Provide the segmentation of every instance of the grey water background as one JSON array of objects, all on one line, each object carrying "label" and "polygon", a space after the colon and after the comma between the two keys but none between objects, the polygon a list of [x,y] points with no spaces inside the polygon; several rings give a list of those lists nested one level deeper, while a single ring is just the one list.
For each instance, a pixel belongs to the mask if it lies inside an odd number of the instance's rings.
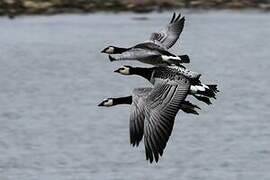
[{"label": "grey water background", "polygon": [[[196,99],[189,98],[193,103],[197,103],[202,109],[199,116],[188,115],[181,112],[177,115],[173,132],[163,156],[158,164],[149,164],[145,159],[143,144],[138,148],[132,148],[129,144],[129,132],[128,125],[129,107],[124,105],[110,108],[98,108],[97,104],[105,98],[129,95],[133,88],[151,85],[138,77],[125,77],[111,72],[123,64],[130,64],[140,66],[145,64],[126,62],[109,62],[108,58],[99,52],[107,45],[129,46],[147,39],[153,31],[158,30],[168,22],[172,12],[144,14],[121,13],[117,14],[98,13],[86,15],[24,16],[11,20],[0,17],[0,180],[47,180],[51,179],[64,180],[100,179],[104,180],[149,179],[196,180],[200,179],[215,180],[266,180],[270,179],[270,95],[269,91],[270,83],[269,77],[270,59],[270,14],[256,11],[220,11],[200,12],[184,11],[186,22],[183,34],[172,50],[178,54],[185,53],[191,56],[191,64],[187,67],[203,74],[202,81],[206,83],[215,83],[219,85],[220,93],[211,106],[196,102]],[[139,17],[148,17],[144,21]]]}]

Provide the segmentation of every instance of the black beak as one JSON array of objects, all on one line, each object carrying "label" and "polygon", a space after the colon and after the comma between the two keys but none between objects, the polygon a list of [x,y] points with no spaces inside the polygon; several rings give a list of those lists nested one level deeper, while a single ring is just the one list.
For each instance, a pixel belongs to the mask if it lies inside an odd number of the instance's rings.
[{"label": "black beak", "polygon": [[101,106],[103,106],[103,102],[99,103],[101,104],[98,104],[99,108]]},{"label": "black beak", "polygon": [[106,51],[104,48],[101,52],[101,53],[105,53]]},{"label": "black beak", "polygon": [[120,69],[118,69],[113,72],[117,73],[120,73]]}]

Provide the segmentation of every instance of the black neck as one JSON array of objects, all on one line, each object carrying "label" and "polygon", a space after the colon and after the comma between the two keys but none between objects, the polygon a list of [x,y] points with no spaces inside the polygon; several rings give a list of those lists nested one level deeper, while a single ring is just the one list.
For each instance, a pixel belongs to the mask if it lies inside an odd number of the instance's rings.
[{"label": "black neck", "polygon": [[128,96],[124,97],[116,98],[113,99],[113,103],[114,105],[123,104],[132,104],[132,96]]},{"label": "black neck", "polygon": [[150,81],[151,79],[154,68],[145,68],[135,67],[131,69],[130,70],[130,74],[138,75],[141,76]]},{"label": "black neck", "polygon": [[118,47],[114,47],[115,50],[114,51],[115,54],[120,54],[130,49],[131,48],[124,48]]}]

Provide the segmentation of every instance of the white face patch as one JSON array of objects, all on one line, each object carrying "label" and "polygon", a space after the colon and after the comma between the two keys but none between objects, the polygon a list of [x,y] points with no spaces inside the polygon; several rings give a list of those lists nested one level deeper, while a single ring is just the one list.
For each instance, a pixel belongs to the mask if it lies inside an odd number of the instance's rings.
[{"label": "white face patch", "polygon": [[106,53],[111,54],[115,53],[114,52],[114,47],[110,47],[112,46],[108,47],[108,50],[107,48]]},{"label": "white face patch", "polygon": [[108,99],[105,103],[104,101],[104,106],[109,107],[113,105],[113,100],[112,99]]},{"label": "white face patch", "polygon": [[126,67],[122,67],[120,68],[124,68],[119,71],[119,72],[124,75],[130,75],[130,68]]}]

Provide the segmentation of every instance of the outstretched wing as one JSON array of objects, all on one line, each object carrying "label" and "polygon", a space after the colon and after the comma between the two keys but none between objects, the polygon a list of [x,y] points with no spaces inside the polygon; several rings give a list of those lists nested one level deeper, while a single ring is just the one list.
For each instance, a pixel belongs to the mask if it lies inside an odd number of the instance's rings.
[{"label": "outstretched wing", "polygon": [[155,32],[151,34],[150,41],[152,41],[157,44],[161,44],[168,49],[172,47],[176,42],[178,40],[181,33],[184,27],[185,17],[180,18],[182,17],[181,16],[180,12],[179,14],[176,18],[176,14],[174,13],[172,18],[169,24],[159,32]]},{"label": "outstretched wing", "polygon": [[151,92],[152,88],[137,88],[133,90],[132,97],[132,101],[130,119],[130,143],[134,146],[138,146],[140,141],[142,140],[143,135],[143,131],[145,115],[144,106],[145,108],[145,99],[147,95]]},{"label": "outstretched wing", "polygon": [[151,163],[154,157],[157,163],[160,154],[161,157],[162,155],[172,131],[175,117],[180,107],[180,104],[183,102],[187,95],[190,87],[190,83],[188,79],[183,76],[179,76],[177,75],[174,80],[167,79],[156,84],[155,84],[153,89],[149,95],[146,100],[145,107],[144,135],[145,151],[147,160],[149,159]]}]

